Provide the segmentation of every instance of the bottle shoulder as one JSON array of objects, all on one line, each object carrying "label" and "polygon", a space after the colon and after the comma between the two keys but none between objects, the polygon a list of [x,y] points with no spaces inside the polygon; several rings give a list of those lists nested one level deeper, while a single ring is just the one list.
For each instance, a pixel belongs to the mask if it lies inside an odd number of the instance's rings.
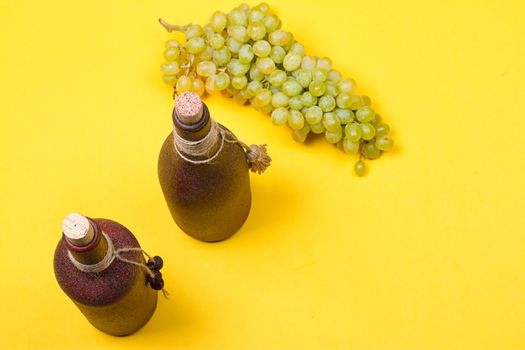
[{"label": "bottle shoulder", "polygon": [[[138,273],[144,274],[140,267],[120,261],[115,259],[107,269],[99,273],[95,274],[86,273],[79,270],[73,265],[69,258],[66,246],[63,238],[61,238],[56,248],[54,258],[54,267],[55,275],[60,286],[67,295],[75,301],[85,305],[98,306],[109,305],[119,300],[127,294],[135,282]],[[124,226],[114,221],[106,219],[92,219],[98,224],[100,228],[111,240],[116,249],[120,248],[129,247],[138,248],[140,245],[132,233]],[[128,259],[136,261],[144,261],[141,252],[127,252],[123,255]]]}]

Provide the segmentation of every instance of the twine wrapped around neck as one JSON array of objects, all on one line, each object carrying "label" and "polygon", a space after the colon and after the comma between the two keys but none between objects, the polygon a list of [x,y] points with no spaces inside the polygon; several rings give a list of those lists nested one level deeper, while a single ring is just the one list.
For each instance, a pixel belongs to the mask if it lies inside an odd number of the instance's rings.
[{"label": "twine wrapped around neck", "polygon": [[[243,149],[251,171],[259,174],[263,173],[270,165],[272,160],[267,151],[266,144],[260,145],[253,144],[249,146],[240,140],[231,132],[221,127],[213,120],[211,120],[210,130],[202,139],[195,141],[189,141],[180,136],[175,129],[173,133],[175,149],[179,156],[186,161],[195,164],[207,164],[212,162],[219,155],[223,148],[225,142],[235,144],[239,144]],[[215,152],[211,154],[213,147],[217,142],[220,142],[219,146]],[[196,157],[206,157],[203,159],[193,159],[187,156]]]},{"label": "twine wrapped around neck", "polygon": [[[125,263],[134,265],[140,267],[147,273],[150,278],[154,278],[155,274],[149,266],[143,263],[128,259],[121,254],[128,252],[141,252],[149,258],[151,258],[149,254],[145,252],[142,248],[130,247],[119,248],[115,249],[114,245],[108,235],[102,232],[103,237],[107,240],[107,250],[106,254],[102,260],[95,264],[83,264],[76,260],[70,251],[68,249],[68,255],[69,259],[74,266],[82,272],[95,274],[106,270],[112,263],[115,259]],[[163,287],[162,292],[165,298],[168,298],[169,294]]]}]

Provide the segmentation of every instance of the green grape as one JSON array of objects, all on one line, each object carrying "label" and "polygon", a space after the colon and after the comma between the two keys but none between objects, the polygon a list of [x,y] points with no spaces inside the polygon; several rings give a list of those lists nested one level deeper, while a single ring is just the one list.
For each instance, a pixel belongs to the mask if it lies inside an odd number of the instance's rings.
[{"label": "green grape", "polygon": [[265,88],[261,88],[263,89],[259,89],[259,90],[254,97],[253,100],[255,104],[261,107],[270,104],[272,100],[272,96],[271,92],[267,89]]},{"label": "green grape", "polygon": [[328,80],[324,82],[326,88],[325,95],[328,95],[334,97],[334,98],[338,96],[339,92],[339,89],[335,83],[329,80]]},{"label": "green grape", "polygon": [[247,100],[253,97],[255,95],[253,94],[250,95],[250,94],[247,89],[247,86],[246,86],[239,91],[239,92],[245,100]]},{"label": "green grape", "polygon": [[320,123],[314,124],[310,124],[311,131],[315,134],[321,134],[325,133],[326,130],[321,122]]},{"label": "green grape", "polygon": [[262,20],[264,18],[265,14],[264,12],[257,8],[253,8],[249,13],[248,18],[249,22],[254,23],[254,22],[258,22]]},{"label": "green grape", "polygon": [[273,106],[272,108],[271,104],[267,104],[267,105],[260,107],[259,110],[265,114],[270,115],[271,115],[271,114],[273,110]]},{"label": "green grape", "polygon": [[375,114],[375,113],[371,107],[367,106],[363,106],[356,111],[356,119],[362,123],[369,122],[374,118]]},{"label": "green grape", "polygon": [[363,106],[363,101],[361,97],[356,95],[351,95],[350,108],[350,109],[355,110],[356,110]]},{"label": "green grape", "polygon": [[265,40],[258,40],[260,41],[256,41],[253,45],[253,53],[258,57],[266,57],[270,54],[271,50],[271,45]]},{"label": "green grape", "polygon": [[214,75],[207,77],[205,84],[205,91],[210,94],[212,94],[216,91],[215,87],[214,78],[215,80],[215,75]]},{"label": "green grape", "polygon": [[310,131],[310,127],[306,124],[301,129],[292,131],[292,135],[293,139],[297,142],[302,143],[305,141]]},{"label": "green grape", "polygon": [[[323,118],[323,111],[317,106],[312,106],[307,109],[307,110],[304,116],[308,124],[312,125],[321,123],[321,122]],[[324,125],[323,127],[323,132],[324,130]]]},{"label": "green grape", "polygon": [[340,90],[342,92],[349,94],[354,94],[356,89],[356,84],[354,80],[349,78],[341,80],[337,83]]},{"label": "green grape", "polygon": [[233,97],[235,101],[242,105],[246,103],[247,100],[240,91],[233,96]]},{"label": "green grape", "polygon": [[301,62],[302,64],[302,59],[304,55],[305,51],[305,50],[304,46],[300,43],[298,42],[294,42],[291,47],[289,51],[289,53],[296,54],[300,56],[301,56]]},{"label": "green grape", "polygon": [[257,68],[256,64],[253,64],[250,69],[249,74],[249,76],[250,80],[254,80],[259,81],[263,80],[265,78],[265,74],[264,74]]},{"label": "green grape", "polygon": [[363,161],[360,160],[356,162],[354,166],[354,171],[356,175],[360,177],[364,175],[365,175],[366,169],[365,165]]},{"label": "green grape", "polygon": [[301,85],[304,88],[308,88],[310,83],[312,79],[312,75],[310,71],[300,68],[302,69],[298,69],[293,72],[296,79]]},{"label": "green grape", "polygon": [[264,58],[259,57],[256,61],[256,67],[259,71],[261,74],[266,75],[272,73],[275,69],[275,65],[272,59],[268,57],[262,57]]},{"label": "green grape", "polygon": [[270,8],[268,4],[265,2],[263,2],[259,4],[255,7],[259,10],[264,14],[267,14]]},{"label": "green grape", "polygon": [[254,55],[252,46],[248,44],[244,44],[239,50],[238,57],[240,62],[244,64],[250,64],[253,59]]},{"label": "green grape", "polygon": [[297,81],[293,80],[287,80],[287,81],[283,83],[281,90],[287,95],[289,96],[293,96],[297,95],[301,93],[303,89],[302,87]]},{"label": "green grape", "polygon": [[370,97],[369,97],[365,95],[363,96],[362,97],[362,101],[364,106],[370,106],[371,102],[371,101]]},{"label": "green grape", "polygon": [[199,78],[194,78],[196,79],[192,79],[192,92],[196,93],[197,95],[202,96],[204,93],[205,89],[203,81]]},{"label": "green grape", "polygon": [[326,72],[327,74],[331,69],[332,65],[332,61],[328,58],[326,57],[324,57],[317,60],[317,64],[316,67]]},{"label": "green grape", "polygon": [[180,70],[179,65],[177,62],[164,62],[161,66],[161,70],[164,75],[176,75],[178,74]]},{"label": "green grape", "polygon": [[291,97],[288,102],[289,107],[292,109],[297,110],[301,110],[303,107],[301,100],[301,96],[300,95],[296,95],[296,96]]},{"label": "green grape", "polygon": [[303,106],[300,110],[303,115],[304,117],[309,107]]},{"label": "green grape", "polygon": [[338,142],[342,139],[342,129],[340,128],[335,131],[330,131],[326,130],[325,133],[325,138],[328,142],[332,144],[336,144]]},{"label": "green grape", "polygon": [[177,81],[177,77],[174,75],[163,75],[162,78],[164,82],[168,85],[173,87],[175,86]]},{"label": "green grape", "polygon": [[246,13],[246,15],[248,14],[250,10],[250,6],[249,5],[245,3],[241,3],[238,7],[238,8]]},{"label": "green grape", "polygon": [[277,30],[281,27],[281,20],[276,16],[272,14],[270,14],[265,16],[262,20],[266,30],[266,33],[271,33]]},{"label": "green grape", "polygon": [[354,114],[350,109],[336,108],[335,111],[336,116],[338,117],[342,125],[343,124],[347,124],[353,121],[354,119]]},{"label": "green grape", "polygon": [[274,110],[271,115],[271,119],[274,125],[283,125],[287,123],[289,115],[289,113],[287,109],[282,107],[279,107]]},{"label": "green grape", "polygon": [[359,142],[355,142],[345,137],[342,142],[342,144],[344,152],[348,153],[353,154],[357,153],[359,150]]},{"label": "green grape", "polygon": [[283,63],[283,68],[287,71],[293,71],[299,68],[301,64],[302,60],[302,58],[300,55],[292,53],[288,53],[285,57]]},{"label": "green grape", "polygon": [[387,136],[390,130],[389,125],[384,123],[381,123],[376,126],[375,125],[376,131],[376,136],[378,137]]},{"label": "green grape", "polygon": [[371,140],[375,135],[375,128],[369,123],[362,123],[361,122],[360,127],[362,134],[361,138],[362,137],[365,140]]},{"label": "green grape", "polygon": [[289,101],[289,97],[285,94],[281,92],[275,92],[277,93],[273,94],[271,102],[273,106],[277,108],[280,107],[285,107],[287,106]]},{"label": "green grape", "polygon": [[337,97],[336,101],[339,108],[346,108],[344,109],[350,108],[352,100],[352,99],[351,95],[345,92],[341,92]]},{"label": "green grape", "polygon": [[374,116],[370,122],[377,130],[377,125],[379,125],[381,121],[381,118],[379,114],[377,113],[376,112]]},{"label": "green grape", "polygon": [[302,93],[301,97],[301,101],[304,106],[309,107],[313,106],[317,104],[317,97],[313,96],[309,91],[306,91]]},{"label": "green grape", "polygon": [[205,33],[203,28],[199,25],[195,24],[190,24],[186,30],[185,33],[186,40],[188,41],[194,38],[200,37],[201,36]]},{"label": "green grape", "polygon": [[227,18],[226,14],[220,11],[215,11],[212,15],[209,22],[210,26],[215,32],[220,33],[226,28],[227,22]]},{"label": "green grape", "polygon": [[173,39],[172,39],[165,41],[165,48],[175,47],[180,49],[180,44],[177,40]]},{"label": "green grape", "polygon": [[312,81],[309,86],[309,91],[313,96],[318,97],[323,95],[326,89],[325,86],[324,82]]},{"label": "green grape", "polygon": [[239,90],[240,90],[247,86],[248,81],[247,77],[243,75],[244,76],[235,76],[232,78],[231,79],[231,85],[235,88]]},{"label": "green grape", "polygon": [[176,84],[176,87],[177,93],[182,94],[180,93],[186,92],[190,92],[192,91],[193,83],[191,78],[183,75],[178,80]]},{"label": "green grape", "polygon": [[288,123],[290,127],[294,130],[299,130],[303,128],[305,124],[305,121],[303,116],[301,112],[296,110],[290,110],[288,118]]},{"label": "green grape", "polygon": [[302,68],[311,71],[316,68],[317,60],[315,57],[309,56],[304,56],[302,59],[301,69]]},{"label": "green grape", "polygon": [[359,123],[355,122],[348,124],[345,127],[345,137],[354,142],[358,142],[361,139],[362,133]]},{"label": "green grape", "polygon": [[393,146],[393,142],[392,139],[387,136],[382,136],[378,138],[377,138],[375,142],[375,147],[380,150],[382,151],[386,151],[390,150]]},{"label": "green grape", "polygon": [[274,46],[271,48],[270,55],[270,56],[275,63],[278,64],[282,64],[286,55],[286,52],[282,47],[278,46]]},{"label": "green grape", "polygon": [[208,77],[212,75],[216,74],[216,66],[213,62],[209,61],[202,61],[197,64],[196,70],[197,74],[204,77]]},{"label": "green grape", "polygon": [[363,149],[363,156],[367,157],[366,158],[371,160],[379,158],[381,154],[381,151],[373,144],[375,143],[366,143],[366,144]]},{"label": "green grape", "polygon": [[234,58],[227,65],[227,69],[231,76],[243,76],[248,72],[250,68],[250,64],[242,64],[239,60]]},{"label": "green grape", "polygon": [[200,53],[198,55],[199,60],[202,61],[208,61],[212,59],[214,50],[212,47],[207,45],[204,50]]},{"label": "green grape", "polygon": [[229,86],[230,82],[230,79],[227,73],[223,72],[220,73],[214,76],[214,81],[215,89],[219,91],[221,91],[225,89]]},{"label": "green grape", "polygon": [[214,51],[213,54],[213,60],[216,65],[220,67],[224,66],[230,61],[231,57],[230,51],[229,51],[227,47],[221,47],[223,48]]},{"label": "green grape", "polygon": [[248,35],[251,39],[255,41],[260,40],[264,38],[266,34],[266,29],[263,23],[261,22],[252,22],[247,26]]},{"label": "green grape", "polygon": [[336,113],[329,112],[328,113],[324,113],[322,121],[324,126],[327,131],[331,132],[335,132],[338,130],[342,129],[341,126],[340,120],[338,118],[335,114]]},{"label": "green grape", "polygon": [[226,41],[226,45],[231,53],[236,54],[238,54],[240,49],[244,44],[238,41],[232,37],[229,37]]},{"label": "green grape", "polygon": [[271,85],[275,87],[279,87],[283,85],[287,78],[287,76],[285,72],[281,70],[277,69],[270,74],[268,79]]},{"label": "green grape", "polygon": [[247,86],[247,91],[250,96],[250,97],[255,96],[256,93],[261,89],[262,89],[262,84],[258,81],[250,81]]},{"label": "green grape", "polygon": [[319,106],[323,111],[324,112],[329,112],[333,110],[335,108],[336,104],[335,99],[331,96],[327,95],[323,95],[323,96],[319,98],[318,104]]},{"label": "green grape", "polygon": [[237,25],[233,24],[235,25],[230,25],[227,27],[227,31],[228,35],[240,42],[243,43],[247,42],[250,38],[249,38],[246,27],[242,25]]},{"label": "green grape", "polygon": [[327,79],[331,81],[336,84],[341,81],[341,73],[338,71],[333,69],[329,71],[327,75]]},{"label": "green grape", "polygon": [[206,41],[201,37],[194,37],[189,40],[186,45],[186,48],[188,52],[193,54],[197,54],[203,51],[206,47]]},{"label": "green grape", "polygon": [[295,41],[293,38],[293,34],[291,37],[291,40],[287,43],[283,45],[282,46],[284,50],[288,53],[290,50]]},{"label": "green grape", "polygon": [[242,10],[237,8],[232,10],[231,10],[228,16],[229,23],[236,25],[246,26],[248,21],[247,14]]},{"label": "green grape", "polygon": [[215,33],[213,29],[209,23],[203,27],[204,31],[204,35],[208,38]]},{"label": "green grape", "polygon": [[327,77],[327,73],[323,70],[319,68],[314,68],[312,71],[312,80],[315,82],[323,82],[325,81]]},{"label": "green grape", "polygon": [[289,43],[293,40],[293,35],[289,32],[288,32],[281,30],[277,30],[272,32],[268,35],[268,40],[272,45],[279,46],[284,46]]},{"label": "green grape", "polygon": [[239,92],[239,91],[232,86],[233,85],[228,85],[226,89],[221,92],[224,93],[228,95],[230,97],[232,97]]},{"label": "green grape", "polygon": [[165,50],[164,55],[164,56],[167,61],[174,61],[178,59],[180,55],[180,49],[177,45],[177,47],[169,47]]}]

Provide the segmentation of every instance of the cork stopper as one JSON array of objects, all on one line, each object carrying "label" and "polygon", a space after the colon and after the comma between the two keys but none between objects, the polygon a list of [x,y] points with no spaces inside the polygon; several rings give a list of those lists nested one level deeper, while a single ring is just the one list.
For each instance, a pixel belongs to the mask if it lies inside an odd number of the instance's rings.
[{"label": "cork stopper", "polygon": [[192,92],[185,92],[177,97],[175,108],[175,111],[180,121],[186,124],[195,124],[201,119],[203,111],[203,103],[199,96]]},{"label": "cork stopper", "polygon": [[62,230],[66,238],[72,245],[81,247],[89,244],[93,240],[94,236],[94,230],[87,218],[80,214],[76,213],[71,213],[64,218],[62,225]]}]

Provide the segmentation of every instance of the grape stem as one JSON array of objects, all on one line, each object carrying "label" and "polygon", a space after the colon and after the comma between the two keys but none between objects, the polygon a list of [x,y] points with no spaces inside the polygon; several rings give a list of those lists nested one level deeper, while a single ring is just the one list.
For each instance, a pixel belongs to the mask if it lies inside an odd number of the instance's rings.
[{"label": "grape stem", "polygon": [[170,24],[161,18],[159,18],[159,23],[169,32],[176,31],[181,32],[185,32],[187,29],[189,25],[182,26],[180,25],[174,25]]}]

